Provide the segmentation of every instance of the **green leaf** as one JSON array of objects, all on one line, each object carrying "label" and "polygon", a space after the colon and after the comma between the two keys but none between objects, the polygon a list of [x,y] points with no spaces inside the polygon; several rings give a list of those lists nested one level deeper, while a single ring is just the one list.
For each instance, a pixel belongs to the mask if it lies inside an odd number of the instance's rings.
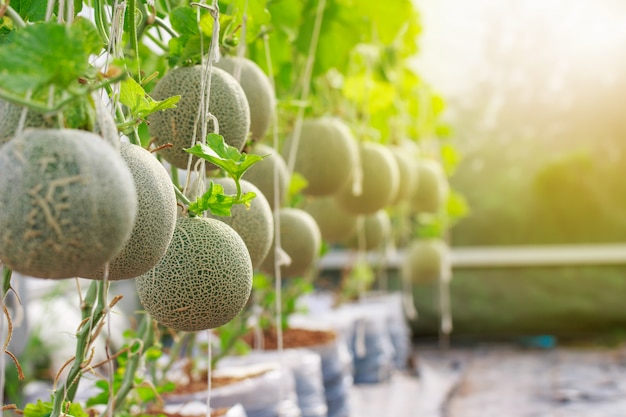
[{"label": "green leaf", "polygon": [[49,402],[45,402],[38,400],[36,404],[27,404],[24,408],[24,417],[43,417],[49,415],[52,410],[52,404]]},{"label": "green leaf", "polygon": [[0,72],[0,88],[18,94],[23,94],[30,90],[34,93],[41,91],[51,85],[57,86],[62,90],[68,88],[72,85],[78,86],[78,79],[89,72],[90,66],[89,59],[91,55],[99,53],[103,47],[102,42],[94,26],[85,19],[79,19],[70,26],[53,22],[37,23],[23,29],[12,31],[7,37],[7,43],[0,51],[0,61],[2,65]]},{"label": "green leaf", "polygon": [[173,392],[176,388],[177,387],[176,383],[172,382],[167,382],[159,386],[157,386],[157,391],[160,393]]},{"label": "green leaf", "polygon": [[132,78],[129,77],[121,82],[120,98],[120,102],[129,108],[132,116],[137,119],[143,120],[149,115],[156,112],[176,107],[176,103],[180,100],[181,95],[173,96],[161,101],[154,100],[148,95],[140,84]]},{"label": "green leaf", "polygon": [[44,20],[46,12],[47,5],[47,1],[43,0],[11,0],[11,5],[24,20],[32,22]]},{"label": "green leaf", "polygon": [[227,144],[221,135],[212,133],[207,136],[207,145],[199,143],[190,148],[184,150],[193,155],[204,159],[212,163],[225,171],[229,176],[238,181],[247,169],[264,158],[265,156],[250,154],[240,153],[238,149]]},{"label": "green leaf", "polygon": [[208,210],[215,215],[222,216],[231,216],[231,209],[235,202],[235,197],[226,195],[224,194],[224,190],[222,186],[211,181],[208,190],[201,196],[196,199],[196,201],[191,203],[188,208],[189,212],[199,215]]},{"label": "green leaf", "polygon": [[[269,24],[271,17],[266,7],[266,0],[260,0],[253,1],[243,0],[220,0],[219,5],[221,14],[231,16],[234,24],[230,27],[236,27],[243,23],[244,12],[246,19],[246,42],[249,43],[254,41],[261,32],[262,27]],[[224,36],[229,35],[226,32]]]},{"label": "green leaf", "polygon": [[170,22],[173,29],[182,36],[186,35],[189,36],[199,34],[197,19],[197,11],[191,7],[185,6],[173,9],[170,14]]},{"label": "green leaf", "polygon": [[[51,413],[52,409],[52,402],[43,402],[39,399],[36,404],[27,404],[24,409],[24,417],[47,417]],[[64,415],[71,417],[88,417],[88,414],[83,410],[82,406],[78,403],[66,403],[61,407],[64,411]]]}]

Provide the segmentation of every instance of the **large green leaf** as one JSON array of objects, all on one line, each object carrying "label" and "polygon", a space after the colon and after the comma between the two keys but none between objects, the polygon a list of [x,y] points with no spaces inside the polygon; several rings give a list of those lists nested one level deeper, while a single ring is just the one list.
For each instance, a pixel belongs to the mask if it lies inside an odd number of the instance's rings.
[{"label": "large green leaf", "polygon": [[99,53],[103,47],[102,42],[94,26],[88,21],[84,19],[78,19],[70,26],[53,22],[37,23],[12,32],[7,37],[8,42],[0,51],[0,88],[18,94],[23,94],[30,90],[36,92],[53,85],[63,89],[69,88],[73,84],[77,85],[79,77],[88,73],[90,68],[89,59],[91,55]]}]

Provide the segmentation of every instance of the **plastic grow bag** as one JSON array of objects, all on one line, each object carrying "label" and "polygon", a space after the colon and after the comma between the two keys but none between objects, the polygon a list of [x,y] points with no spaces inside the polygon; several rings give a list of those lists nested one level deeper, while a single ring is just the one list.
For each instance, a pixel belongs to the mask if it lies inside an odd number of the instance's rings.
[{"label": "plastic grow bag", "polygon": [[[247,417],[300,417],[301,413],[298,406],[293,373],[288,369],[281,369],[273,364],[265,363],[263,364],[223,367],[213,371],[213,378],[222,377],[236,380],[230,384],[212,387],[210,404],[212,408],[226,408],[241,404],[245,410]],[[207,401],[207,391],[197,392],[198,393],[167,395],[166,402],[173,404],[194,401]]]},{"label": "plastic grow bag", "polygon": [[253,351],[244,356],[232,356],[223,358],[218,364],[218,368],[224,366],[233,366],[268,362],[287,367],[293,373],[295,380],[295,387],[297,398],[297,402],[303,417],[327,417],[328,411],[325,395],[320,354],[309,349],[303,348],[295,348],[291,349],[285,349],[281,352],[275,351]]}]

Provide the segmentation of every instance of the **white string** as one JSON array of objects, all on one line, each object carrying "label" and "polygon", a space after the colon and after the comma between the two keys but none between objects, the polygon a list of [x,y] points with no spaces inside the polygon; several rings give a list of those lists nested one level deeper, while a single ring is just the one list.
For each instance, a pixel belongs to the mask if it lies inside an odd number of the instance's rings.
[{"label": "white string", "polygon": [[[310,88],[312,72],[318,43],[325,4],[325,0],[319,0],[312,36],[302,80],[303,87],[301,100],[305,103],[308,98]],[[295,164],[296,154],[300,139],[304,115],[305,107],[299,107],[297,117],[295,123],[290,151],[288,157],[287,164],[290,173],[293,173]]]},{"label": "white string", "polygon": [[208,351],[207,355],[208,359],[207,364],[208,364],[207,375],[207,389],[206,393],[207,397],[206,406],[206,417],[211,417],[211,405],[212,381],[212,351],[211,334],[210,330],[207,330],[208,347]]},{"label": "white string", "polygon": [[[285,378],[283,353],[284,349],[283,343],[282,320],[282,276],[281,272],[282,260],[279,254],[283,253],[280,235],[281,228],[280,215],[280,211],[281,199],[279,186],[280,180],[279,166],[275,162],[273,172],[273,186],[274,188],[273,197],[274,237],[274,242],[272,250],[274,251],[274,270],[276,301],[275,300],[276,316],[276,328],[277,352],[282,381]],[[274,95],[275,93],[275,86],[270,47],[267,35],[264,35],[265,56],[268,69],[268,76]],[[278,116],[275,110],[272,114],[272,142],[274,150],[277,151],[279,145]],[[279,400],[281,404],[285,394],[285,384],[279,384],[278,394]]]}]

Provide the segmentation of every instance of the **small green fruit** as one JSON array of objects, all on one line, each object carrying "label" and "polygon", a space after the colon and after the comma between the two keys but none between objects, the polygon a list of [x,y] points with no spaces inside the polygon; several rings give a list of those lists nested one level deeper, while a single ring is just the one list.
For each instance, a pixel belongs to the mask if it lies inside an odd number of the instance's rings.
[{"label": "small green fruit", "polygon": [[431,283],[443,278],[446,272],[444,268],[447,267],[449,252],[447,244],[439,239],[416,239],[410,243],[406,250],[401,267],[401,275],[407,282],[420,283]]},{"label": "small green fruit", "polygon": [[[318,196],[326,196],[334,194],[351,181],[356,164],[357,144],[348,126],[338,118],[323,117],[316,119],[304,119],[302,126],[301,133],[295,154],[294,172],[298,172],[307,180],[308,184],[302,191],[305,195]],[[289,163],[291,150],[294,145],[294,136],[289,136],[285,141],[281,152],[285,160]]]},{"label": "small green fruit", "polygon": [[[290,180],[290,174],[287,166],[280,153],[270,146],[260,143],[255,143],[250,150],[249,154],[265,156],[265,158],[251,166],[244,174],[243,178],[258,187],[266,198],[272,209],[275,207],[275,190],[278,190],[278,207],[281,207],[285,202]],[[275,170],[277,176],[277,180],[275,183]]]},{"label": "small green fruit", "polygon": [[416,160],[404,147],[394,146],[389,148],[397,163],[399,171],[399,180],[397,192],[391,203],[393,205],[399,204],[403,202],[408,201],[414,188],[415,188],[418,180],[418,170],[416,164]]},{"label": "small green fruit", "polygon": [[258,65],[253,61],[244,57],[223,57],[214,65],[224,70],[236,77],[236,72],[239,71],[239,76],[238,80],[244,91],[250,108],[250,129],[253,141],[259,141],[264,137],[272,121],[276,105],[276,100],[273,87],[268,77]]},{"label": "small green fruit", "polygon": [[[391,232],[391,223],[387,212],[383,210],[380,210],[372,215],[362,216],[360,220],[364,240],[362,249],[366,251],[373,250],[383,246]],[[344,245],[349,248],[357,250],[360,249],[358,222],[357,224],[357,228],[353,234],[349,238],[345,240]]]},{"label": "small green fruit", "polygon": [[345,240],[355,233],[357,224],[357,216],[348,213],[340,209],[333,197],[317,197],[306,200],[302,208],[313,217],[320,228],[322,239],[329,243],[337,243]]},{"label": "small green fruit", "polygon": [[[291,208],[281,208],[279,212],[280,230],[280,239],[281,247],[291,259],[291,264],[281,266],[281,276],[287,278],[304,276],[314,265],[318,258],[321,247],[321,234],[318,226],[313,217],[301,209]],[[268,255],[262,264],[260,270],[268,274],[273,275],[275,271],[274,266],[275,258],[273,249],[271,249]]]},{"label": "small green fruit", "polygon": [[345,185],[335,196],[338,206],[349,213],[357,215],[367,215],[375,213],[391,203],[397,192],[399,181],[399,175],[397,163],[389,149],[383,145],[371,142],[360,143],[359,148],[362,172],[361,194],[355,195],[352,182]]},{"label": "small green fruit", "polygon": [[420,160],[417,166],[418,179],[410,197],[410,202],[412,210],[418,213],[437,213],[443,208],[448,194],[448,183],[442,168],[440,164],[433,160]]},{"label": "small green fruit", "polygon": [[[252,263],[254,269],[258,268],[269,252],[273,240],[274,230],[274,223],[272,210],[264,195],[259,189],[249,182],[244,180],[240,180],[240,185],[242,194],[252,192],[256,194],[251,203],[249,208],[242,205],[235,205],[231,210],[231,216],[217,216],[207,213],[207,216],[217,219],[231,226],[242,238],[248,249]],[[235,195],[237,191],[235,181],[230,178],[209,178],[214,182],[221,185],[224,189],[225,194],[230,195]]]}]

